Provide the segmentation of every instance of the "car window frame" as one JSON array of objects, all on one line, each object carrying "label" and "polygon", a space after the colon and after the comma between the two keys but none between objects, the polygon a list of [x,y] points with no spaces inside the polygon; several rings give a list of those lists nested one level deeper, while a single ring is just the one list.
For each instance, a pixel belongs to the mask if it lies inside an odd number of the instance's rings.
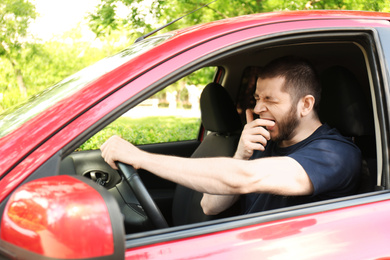
[{"label": "car window frame", "polygon": [[[378,96],[381,100],[380,104],[378,104],[378,108],[381,112],[381,116],[380,120],[384,122],[378,126],[381,128],[382,133],[380,138],[382,143],[389,147],[390,141],[388,134],[384,135],[383,133],[389,133],[389,129],[390,121],[389,123],[390,100],[390,77],[389,73],[390,69],[390,46],[382,43],[390,41],[390,28],[384,28],[380,27],[375,29],[374,39],[377,46],[378,51],[377,72],[378,74],[377,79],[384,87],[376,91]],[[387,173],[383,173],[381,180],[385,185],[385,187],[390,187],[390,176],[389,172],[385,172]],[[390,156],[390,152],[386,149],[382,149],[383,157],[388,159]],[[390,166],[387,160],[382,166],[389,171]]]}]

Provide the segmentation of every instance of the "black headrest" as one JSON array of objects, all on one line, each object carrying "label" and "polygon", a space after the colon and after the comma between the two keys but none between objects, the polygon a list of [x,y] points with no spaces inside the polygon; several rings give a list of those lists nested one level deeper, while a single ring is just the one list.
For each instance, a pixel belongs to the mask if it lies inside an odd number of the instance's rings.
[{"label": "black headrest", "polygon": [[211,83],[206,86],[202,92],[200,99],[200,105],[202,122],[205,129],[214,132],[225,134],[236,132],[242,130],[242,124],[239,116],[235,106],[230,96],[226,90],[219,84],[215,83]]},{"label": "black headrest", "polygon": [[335,66],[324,71],[321,76],[322,92],[320,106],[320,118],[322,122],[327,123],[331,126],[336,128],[345,136],[360,136],[369,135],[374,132],[372,111],[363,93],[358,81],[352,72],[341,66]]}]

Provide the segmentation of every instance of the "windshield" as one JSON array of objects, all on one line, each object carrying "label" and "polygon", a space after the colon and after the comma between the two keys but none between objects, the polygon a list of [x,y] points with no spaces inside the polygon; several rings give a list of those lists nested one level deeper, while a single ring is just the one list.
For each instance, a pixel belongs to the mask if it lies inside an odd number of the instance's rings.
[{"label": "windshield", "polygon": [[145,40],[135,43],[117,54],[106,58],[78,72],[56,84],[53,86],[46,89],[41,93],[34,96],[27,101],[17,106],[6,111],[0,115],[0,137],[2,137],[16,129],[24,123],[60,101],[70,96],[88,84],[106,73],[111,71],[135,57],[145,52],[160,43],[171,37],[171,35],[163,35],[145,39]]}]

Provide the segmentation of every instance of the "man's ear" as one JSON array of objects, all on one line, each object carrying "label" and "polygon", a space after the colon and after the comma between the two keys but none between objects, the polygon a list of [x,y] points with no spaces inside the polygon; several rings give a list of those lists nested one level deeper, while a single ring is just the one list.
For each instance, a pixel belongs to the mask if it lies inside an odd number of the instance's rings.
[{"label": "man's ear", "polygon": [[310,95],[306,95],[301,99],[299,103],[300,109],[300,113],[301,117],[304,117],[308,115],[312,112],[315,103],[315,99],[314,96]]}]

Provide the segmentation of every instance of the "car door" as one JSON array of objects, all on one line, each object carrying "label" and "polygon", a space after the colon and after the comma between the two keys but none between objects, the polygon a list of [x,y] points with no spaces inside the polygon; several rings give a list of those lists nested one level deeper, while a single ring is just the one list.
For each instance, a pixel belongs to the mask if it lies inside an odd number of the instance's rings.
[{"label": "car door", "polygon": [[[146,234],[136,237],[129,235],[125,246],[129,249],[126,253],[126,259],[146,258],[173,259],[187,257],[206,259],[232,259],[241,258],[250,259],[278,257],[282,259],[288,258],[333,259],[376,257],[389,255],[383,241],[388,239],[387,231],[383,232],[382,227],[389,213],[389,195],[387,191],[378,191],[372,193],[302,206],[234,218],[228,221],[222,220],[163,231],[158,234]],[[377,101],[376,123],[388,128],[380,118],[383,114],[380,107],[383,101]],[[371,86],[374,97],[376,92],[372,88],[382,88],[381,79],[376,78]],[[320,31],[314,29],[303,37],[313,36]],[[378,240],[367,242],[366,236],[376,236]],[[330,30],[328,35],[332,40],[338,32]],[[296,23],[283,26],[292,26],[296,29],[303,24]],[[372,51],[368,56],[374,60],[378,58]],[[349,25],[349,21],[343,27],[343,34]],[[381,173],[388,174],[388,169],[383,169]],[[360,234],[355,227],[359,227],[363,230]],[[386,162],[380,166],[387,168],[388,164]],[[278,26],[268,29],[277,31]],[[373,75],[377,74],[375,70],[370,70]],[[381,49],[380,44],[375,47]],[[379,156],[386,161],[386,157]],[[373,213],[380,210],[379,214]],[[379,131],[383,135],[387,135],[383,132]],[[359,247],[363,250],[355,250]],[[317,25],[322,24],[319,20]],[[197,250],[193,250],[194,246]]]}]

